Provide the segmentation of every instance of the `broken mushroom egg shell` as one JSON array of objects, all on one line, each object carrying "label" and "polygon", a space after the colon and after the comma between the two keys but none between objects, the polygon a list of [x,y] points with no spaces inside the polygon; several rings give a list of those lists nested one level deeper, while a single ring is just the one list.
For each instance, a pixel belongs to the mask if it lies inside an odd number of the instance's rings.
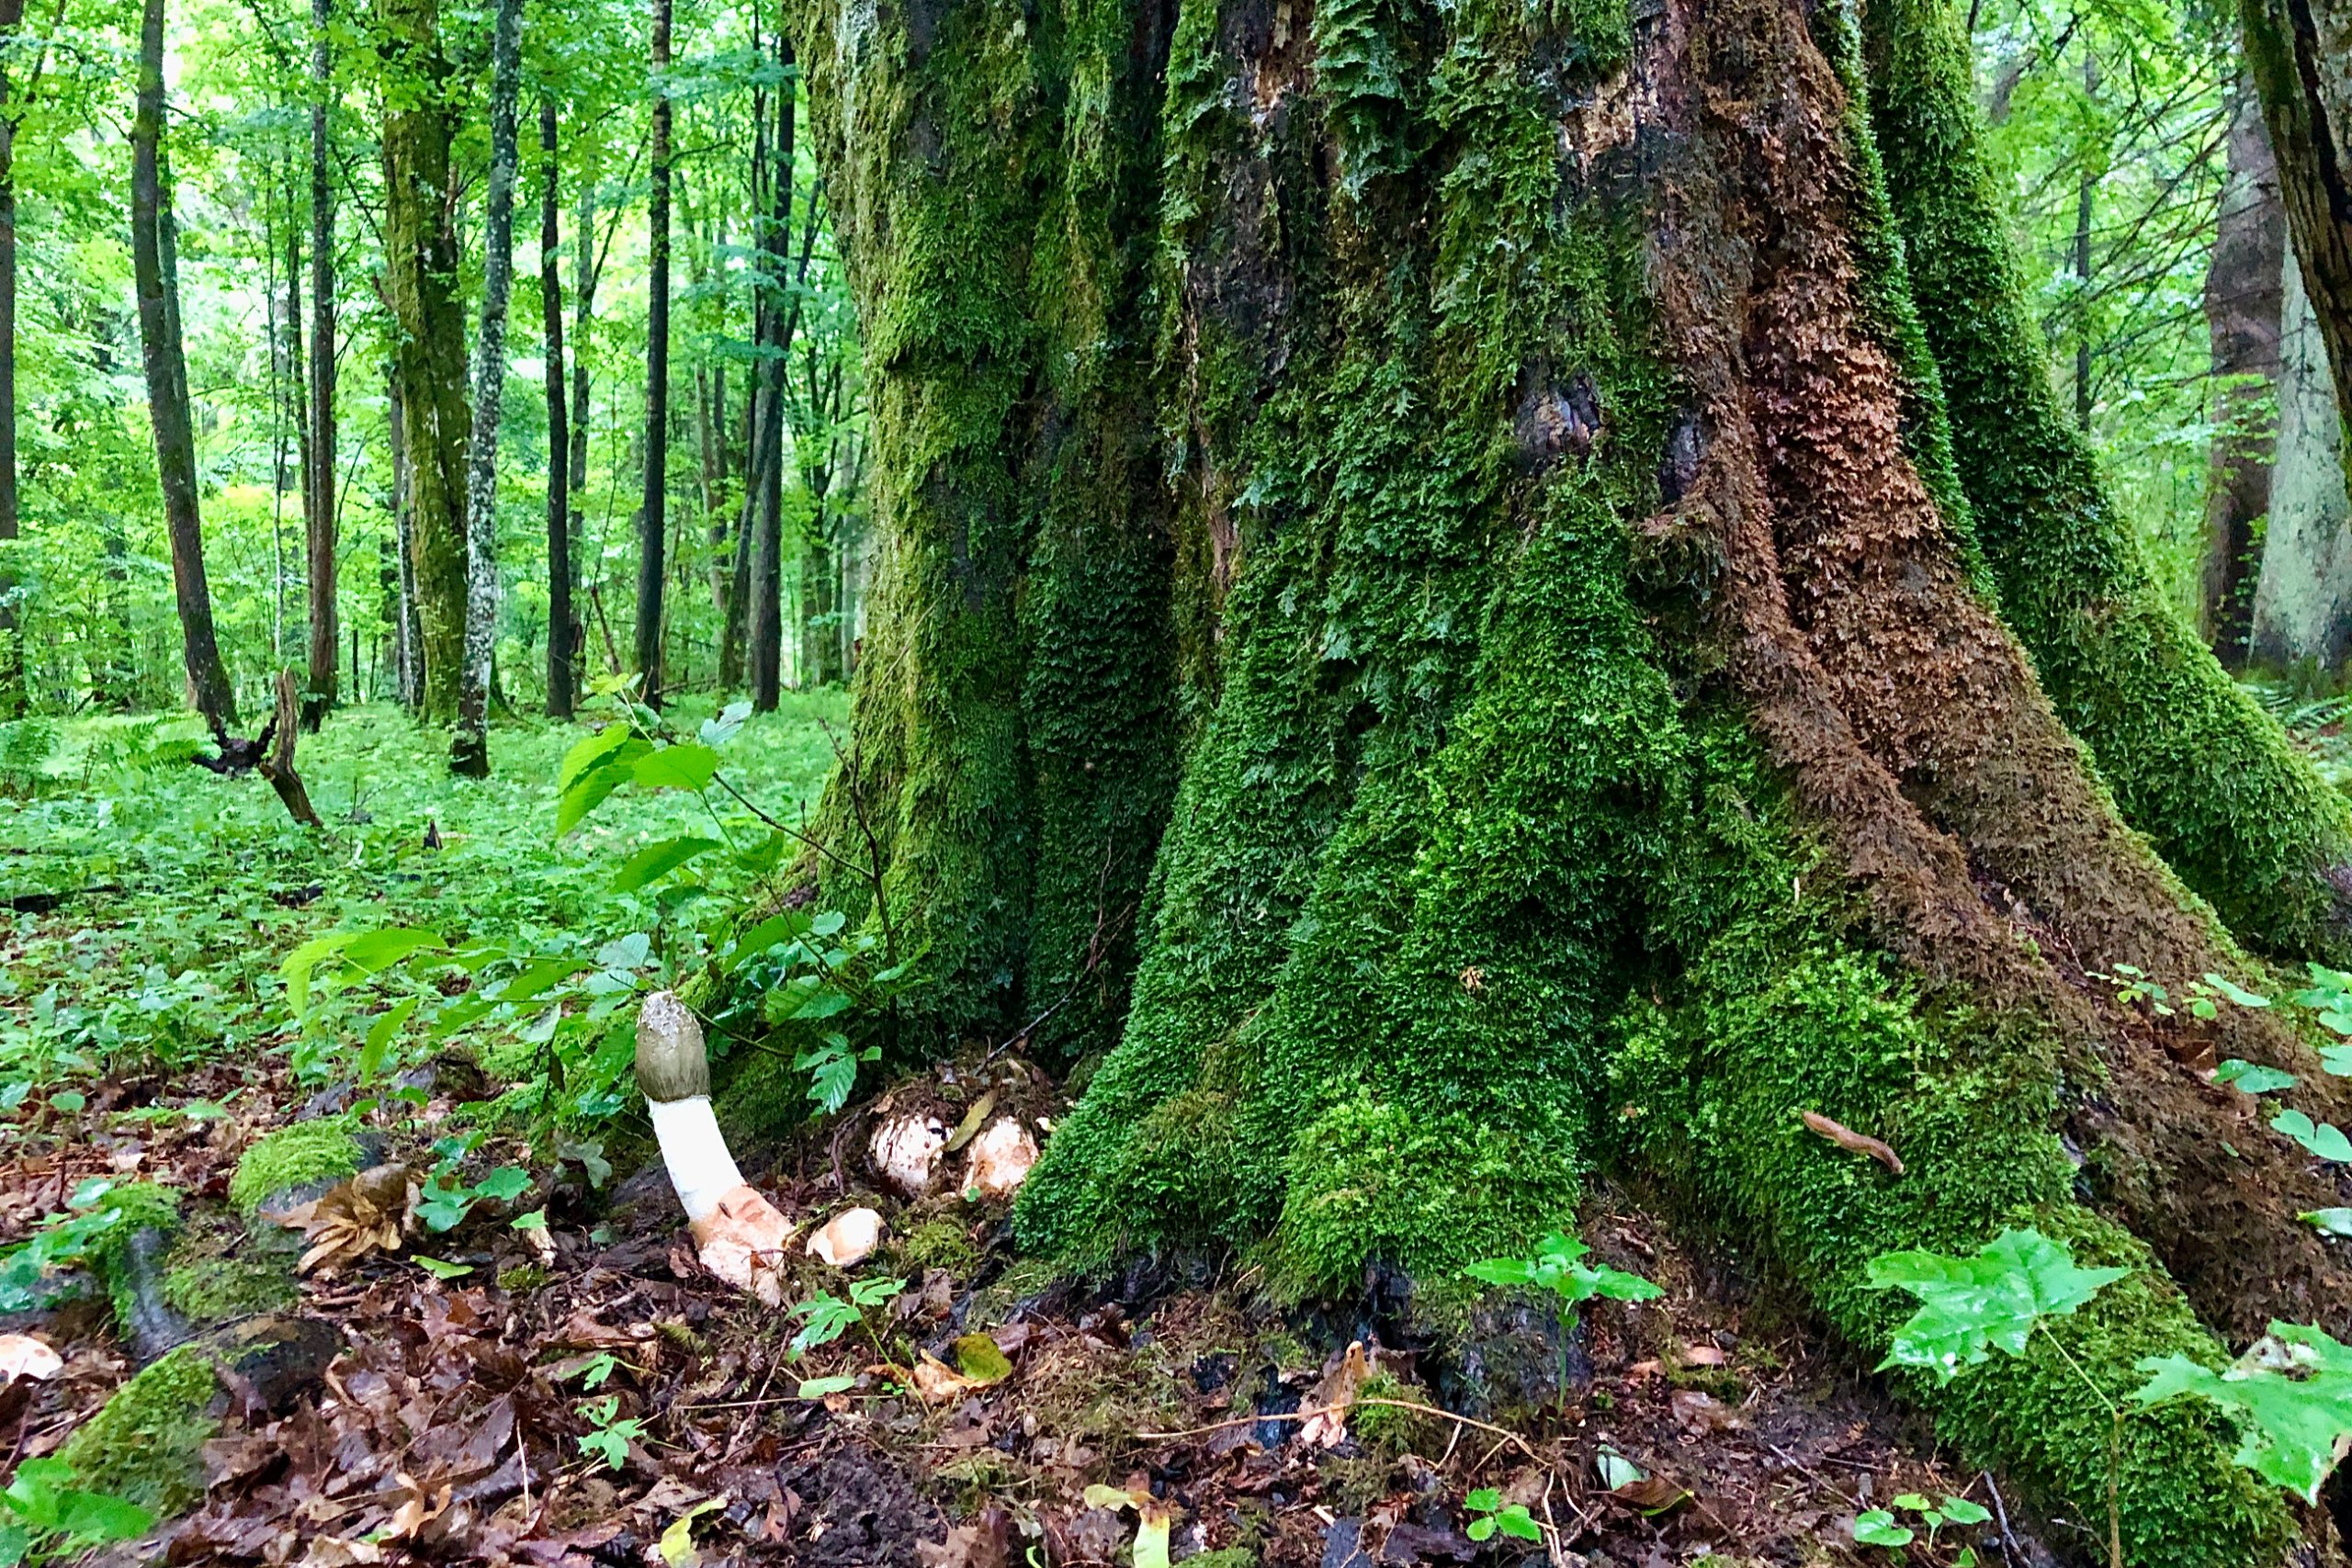
[{"label": "broken mushroom egg shell", "polygon": [[1026,1127],[1009,1115],[992,1122],[971,1144],[967,1170],[963,1190],[967,1195],[991,1201],[1009,1196],[1020,1188],[1039,1158],[1039,1147]]},{"label": "broken mushroom egg shell", "polygon": [[915,1112],[888,1119],[876,1131],[869,1149],[874,1166],[886,1183],[902,1196],[912,1199],[927,1195],[935,1185],[948,1138],[947,1129],[939,1119]]},{"label": "broken mushroom egg shell", "polygon": [[884,1227],[881,1215],[872,1208],[857,1207],[836,1215],[810,1235],[806,1250],[824,1263],[839,1268],[849,1268],[869,1257],[878,1243]]}]

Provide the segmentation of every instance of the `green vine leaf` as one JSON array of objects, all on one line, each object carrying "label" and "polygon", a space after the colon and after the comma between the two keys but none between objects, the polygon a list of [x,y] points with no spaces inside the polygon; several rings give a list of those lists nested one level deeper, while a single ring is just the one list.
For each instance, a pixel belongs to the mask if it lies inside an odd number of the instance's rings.
[{"label": "green vine leaf", "polygon": [[2332,1123],[2315,1123],[2301,1111],[2288,1109],[2280,1111],[2269,1123],[2272,1129],[2289,1137],[2317,1157],[2333,1162],[2352,1163],[2352,1140]]},{"label": "green vine leaf", "polygon": [[2336,1463],[2339,1441],[2352,1435],[2352,1349],[2318,1328],[2272,1322],[2267,1335],[2230,1368],[2218,1372],[2178,1355],[2143,1359],[2136,1366],[2152,1376],[2135,1397],[2144,1405],[2178,1396],[2199,1397],[2223,1406],[2241,1419],[2246,1433],[2234,1457],[2238,1463],[2316,1505],[2319,1488]]},{"label": "green vine leaf", "polygon": [[2031,1230],[2010,1229],[1966,1258],[1911,1250],[1883,1255],[1868,1264],[1867,1283],[1873,1290],[1905,1290],[1922,1303],[1898,1330],[1881,1370],[1897,1365],[1927,1370],[1947,1382],[1963,1366],[1985,1362],[1991,1346],[2019,1356],[2033,1328],[2045,1318],[2071,1314],[2106,1286],[2130,1272],[2124,1268],[2079,1268],[2064,1246]]}]

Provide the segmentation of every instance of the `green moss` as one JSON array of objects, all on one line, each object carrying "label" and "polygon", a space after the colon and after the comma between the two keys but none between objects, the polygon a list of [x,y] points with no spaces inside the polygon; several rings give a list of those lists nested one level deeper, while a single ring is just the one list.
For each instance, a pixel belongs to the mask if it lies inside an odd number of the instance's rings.
[{"label": "green moss", "polygon": [[[1393,1405],[1359,1403],[1348,1414],[1347,1424],[1351,1436],[1371,1453],[1387,1462],[1406,1453],[1431,1454],[1441,1450],[1452,1427],[1436,1415],[1422,1415]],[[1424,1393],[1385,1372],[1374,1372],[1358,1389],[1358,1400],[1389,1400],[1404,1404],[1434,1404]]]},{"label": "green moss", "polygon": [[2115,512],[2086,438],[2060,411],[2049,377],[2046,350],[2013,257],[2009,211],[1980,142],[1967,46],[1939,0],[1880,0],[1865,8],[1871,114],[1922,328],[1951,412],[1952,454],[2008,624],[2025,645],[2061,717],[2088,746],[2123,815],[2244,941],[2273,953],[2352,959],[2352,930],[2323,873],[2352,863],[2352,808],[2218,663],[2163,597],[2124,519]]},{"label": "green moss", "polygon": [[290,1271],[283,1260],[237,1257],[214,1256],[173,1263],[164,1275],[164,1294],[166,1303],[192,1323],[202,1324],[284,1308],[300,1296]]},{"label": "green moss", "polygon": [[1261,1554],[1252,1548],[1235,1546],[1199,1553],[1186,1560],[1191,1568],[1257,1568],[1261,1561]]},{"label": "green moss", "polygon": [[548,1283],[552,1277],[548,1269],[537,1264],[521,1264],[501,1269],[495,1278],[500,1289],[512,1292],[524,1293],[537,1291]]},{"label": "green moss", "polygon": [[73,1466],[81,1486],[127,1499],[164,1517],[183,1512],[203,1497],[202,1444],[218,1431],[219,1420],[208,1413],[218,1382],[209,1359],[195,1348],[184,1346],[157,1360],[120,1387],[60,1449],[59,1457]]},{"label": "green moss", "polygon": [[913,1269],[942,1269],[959,1280],[967,1278],[978,1265],[979,1254],[967,1236],[964,1225],[948,1219],[931,1219],[915,1227],[895,1244],[898,1255]]},{"label": "green moss", "polygon": [[229,1188],[231,1201],[241,1213],[250,1215],[274,1195],[308,1183],[349,1176],[358,1170],[362,1153],[345,1122],[339,1120],[322,1119],[296,1122],[267,1134],[248,1147],[239,1161]]},{"label": "green moss", "polygon": [[[1905,1391],[1934,1414],[1940,1433],[1977,1463],[1996,1463],[2045,1505],[2103,1519],[2110,1416],[2058,1354],[2062,1346],[2110,1399],[2121,1400],[2143,1381],[2135,1361],[2175,1350],[2217,1365],[2226,1356],[2142,1244],[2072,1200],[2074,1174],[2054,1134],[2059,1067],[2047,1031],[1925,989],[1852,936],[1852,913],[1835,886],[1786,827],[1785,807],[1733,723],[1706,730],[1690,840],[1661,897],[1661,931],[1686,957],[1679,975],[1626,1008],[1613,1096],[1633,1154],[1688,1195],[1691,1211],[1772,1257],[1847,1339],[1875,1353],[1913,1303],[1865,1287],[1867,1260],[1900,1247],[1968,1253],[2008,1224],[2031,1225],[2072,1247],[2080,1260],[2125,1264],[2134,1272],[2015,1360],[1999,1356],[1943,1386],[1913,1380]],[[2292,1532],[2284,1506],[2231,1458],[2236,1434],[2209,1409],[2171,1406],[2128,1421],[2120,1495],[2128,1558],[2205,1568],[2272,1561]],[[1908,1168],[1901,1179],[1810,1134],[1796,1118],[1809,1109],[1889,1142]]]},{"label": "green moss", "polygon": [[180,1200],[174,1189],[141,1181],[110,1188],[96,1205],[98,1211],[117,1213],[120,1218],[101,1235],[90,1257],[94,1270],[107,1290],[118,1325],[132,1322],[136,1304],[124,1258],[133,1239],[142,1232],[154,1231],[169,1235],[178,1230]]}]

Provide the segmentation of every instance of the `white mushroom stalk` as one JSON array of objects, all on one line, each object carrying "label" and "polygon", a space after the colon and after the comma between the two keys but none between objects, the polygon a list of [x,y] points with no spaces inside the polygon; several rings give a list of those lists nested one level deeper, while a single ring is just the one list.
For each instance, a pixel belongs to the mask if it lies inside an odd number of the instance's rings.
[{"label": "white mushroom stalk", "polygon": [[637,1022],[636,1073],[674,1191],[684,1209],[703,1265],[722,1280],[775,1305],[782,1300],[776,1268],[795,1228],[769,1201],[744,1181],[718,1127],[710,1101],[708,1060],[704,1034],[695,1015],[670,991],[650,995],[641,1005]]}]

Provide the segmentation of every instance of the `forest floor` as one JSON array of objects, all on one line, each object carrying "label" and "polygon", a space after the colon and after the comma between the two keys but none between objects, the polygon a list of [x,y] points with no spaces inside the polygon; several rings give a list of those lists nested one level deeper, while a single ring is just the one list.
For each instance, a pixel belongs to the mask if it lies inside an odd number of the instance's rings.
[{"label": "forest floor", "polygon": [[[159,1182],[178,1194],[182,1224],[271,1254],[266,1217],[242,1225],[225,1201],[239,1156],[260,1136],[306,1118],[344,1117],[379,1159],[473,1178],[519,1168],[528,1185],[484,1183],[455,1224],[305,1277],[266,1316],[326,1325],[307,1361],[237,1382],[204,1416],[191,1510],[107,1560],[312,1563],[478,1562],[569,1565],[731,1562],[956,1568],[1160,1562],[1223,1568],[1366,1568],[1392,1564],[2039,1564],[2089,1538],[2069,1521],[2030,1521],[1989,1476],[1962,1468],[1858,1361],[1723,1249],[1695,1251],[1633,1195],[1604,1189],[1580,1220],[1599,1258],[1665,1287],[1654,1303],[1594,1303],[1570,1340],[1571,1387],[1559,1410],[1508,1424],[1436,1408],[1451,1391],[1359,1303],[1274,1310],[1234,1265],[1161,1263],[1083,1289],[1014,1254],[1001,1209],[944,1193],[910,1204],[880,1195],[856,1157],[876,1099],[738,1156],[747,1177],[802,1226],[857,1201],[883,1211],[888,1238],[848,1273],[797,1263],[782,1308],[732,1292],[699,1269],[659,1159],[623,1110],[595,1139],[497,1114],[502,1042],[463,1058],[423,1045],[380,1069],[405,1091],[372,1096],[355,1080],[352,1043],[307,1039],[290,1020],[277,965],[301,941],[352,925],[512,926],[592,946],[650,908],[605,893],[612,854],[679,819],[684,806],[656,795],[571,840],[550,841],[551,774],[576,730],[500,731],[498,781],[457,784],[397,715],[340,715],[304,755],[326,842],[284,827],[267,788],[175,762],[170,726],[79,724],[0,813],[0,1249],[39,1243],[107,1183]],[[140,1366],[141,1344],[100,1298],[13,1300],[0,1264],[1,1331],[40,1339],[62,1365],[0,1387],[0,1472],[55,1452]],[[750,728],[729,765],[774,808],[814,798],[843,705],[820,695]],[[941,1111],[1001,1092],[1049,1121],[1066,1109],[1059,1084],[1027,1062],[971,1053],[890,1089]],[[1969,1497],[1993,1516],[1935,1540],[1898,1498]],[[1919,1535],[1906,1549],[1856,1544],[1857,1517],[1892,1509]],[[1480,1517],[1517,1505],[1541,1539],[1471,1538]],[[1397,1402],[1357,1404],[1338,1423],[1304,1420],[1338,1386]],[[847,1332],[796,1353],[821,1297]],[[1356,1383],[1349,1346],[1363,1345],[1375,1383]],[[21,1486],[0,1507],[28,1517]]]}]

